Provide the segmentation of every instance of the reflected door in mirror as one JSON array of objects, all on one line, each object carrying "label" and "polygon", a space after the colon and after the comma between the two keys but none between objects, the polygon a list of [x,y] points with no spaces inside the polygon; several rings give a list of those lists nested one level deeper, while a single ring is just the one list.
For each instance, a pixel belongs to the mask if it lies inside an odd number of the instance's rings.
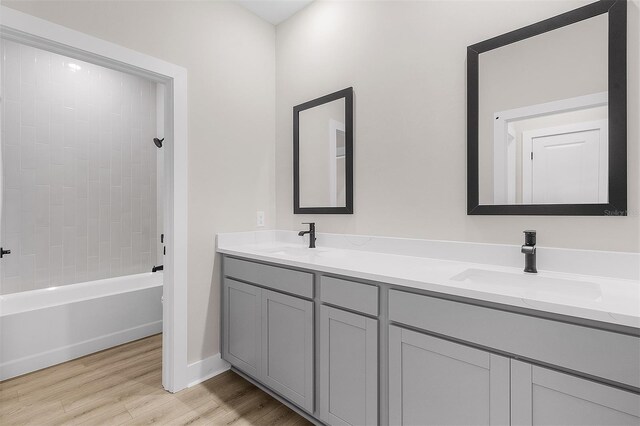
[{"label": "reflected door in mirror", "polygon": [[583,122],[551,128],[541,128],[523,133],[523,204],[606,203],[608,199],[607,121],[607,119],[591,122]]}]

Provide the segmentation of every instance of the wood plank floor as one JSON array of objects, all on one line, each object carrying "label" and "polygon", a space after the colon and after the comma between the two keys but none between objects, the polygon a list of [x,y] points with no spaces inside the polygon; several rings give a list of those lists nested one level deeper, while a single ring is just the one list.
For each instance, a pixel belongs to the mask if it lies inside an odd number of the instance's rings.
[{"label": "wood plank floor", "polygon": [[149,337],[0,383],[0,425],[60,425],[65,424],[100,425],[104,424],[119,425],[163,424],[182,425],[305,425],[311,424],[296,413],[236,374],[228,371],[205,382],[174,394],[164,391],[161,385],[161,334]]}]

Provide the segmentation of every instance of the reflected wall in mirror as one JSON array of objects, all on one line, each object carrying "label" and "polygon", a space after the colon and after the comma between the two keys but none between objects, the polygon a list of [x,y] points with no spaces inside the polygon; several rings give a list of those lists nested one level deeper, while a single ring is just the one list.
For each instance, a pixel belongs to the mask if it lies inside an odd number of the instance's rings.
[{"label": "reflected wall in mirror", "polygon": [[343,213],[348,214],[353,212],[353,190],[352,186],[353,176],[353,88],[348,88],[294,107],[294,213],[323,213],[334,214]]},{"label": "reflected wall in mirror", "polygon": [[601,1],[468,47],[468,214],[556,214],[589,215],[626,214],[626,4],[622,1]]}]

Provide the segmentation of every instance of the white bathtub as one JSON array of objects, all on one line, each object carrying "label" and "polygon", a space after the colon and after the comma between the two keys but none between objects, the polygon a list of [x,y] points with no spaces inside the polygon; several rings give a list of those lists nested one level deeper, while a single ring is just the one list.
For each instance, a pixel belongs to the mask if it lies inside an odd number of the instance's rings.
[{"label": "white bathtub", "polygon": [[127,342],[158,333],[162,331],[162,306],[161,302],[163,278],[162,271],[94,281],[0,296],[0,381],[66,361]]}]

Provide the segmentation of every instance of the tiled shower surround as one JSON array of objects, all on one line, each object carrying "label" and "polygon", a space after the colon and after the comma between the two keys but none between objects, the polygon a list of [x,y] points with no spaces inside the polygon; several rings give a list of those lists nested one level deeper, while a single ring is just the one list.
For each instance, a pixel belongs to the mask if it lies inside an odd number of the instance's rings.
[{"label": "tiled shower surround", "polygon": [[153,143],[156,127],[156,84],[148,80],[2,39],[2,169],[3,180],[1,245],[13,252],[1,261],[0,295],[150,271],[157,260],[157,226],[156,163],[157,149]]}]

